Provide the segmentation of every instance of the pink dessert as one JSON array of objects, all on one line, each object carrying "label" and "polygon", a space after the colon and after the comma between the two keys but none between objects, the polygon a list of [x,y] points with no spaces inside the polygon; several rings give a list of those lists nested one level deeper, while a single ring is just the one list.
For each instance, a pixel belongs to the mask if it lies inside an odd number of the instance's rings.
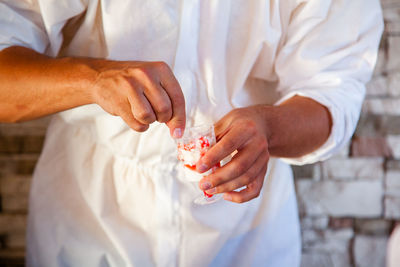
[{"label": "pink dessert", "polygon": [[[215,139],[214,130],[212,126],[201,126],[199,127],[194,127],[186,129],[185,134],[183,137],[177,140],[178,158],[183,164],[190,172],[187,176],[188,180],[197,181],[203,177],[213,172],[219,165],[212,168],[208,171],[201,174],[196,171],[196,164],[199,160],[215,143]],[[204,192],[204,194],[207,198],[211,198],[213,196]]]},{"label": "pink dessert", "polygon": [[210,141],[206,136],[202,136],[197,139],[193,140],[188,143],[179,143],[178,141],[178,159],[184,163],[184,166],[192,170],[195,170],[197,161],[209,150],[210,146]]}]

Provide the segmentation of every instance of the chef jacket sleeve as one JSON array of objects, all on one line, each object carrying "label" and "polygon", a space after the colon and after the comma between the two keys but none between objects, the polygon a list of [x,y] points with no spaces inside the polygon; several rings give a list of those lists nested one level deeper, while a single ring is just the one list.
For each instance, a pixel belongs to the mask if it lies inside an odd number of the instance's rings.
[{"label": "chef jacket sleeve", "polygon": [[298,95],[313,99],[329,109],[332,120],[332,127],[330,135],[326,142],[319,148],[311,153],[297,158],[283,158],[287,163],[298,165],[307,164],[326,159],[339,150],[349,141],[356,127],[365,93],[365,83],[370,80],[377,57],[379,43],[383,29],[383,23],[380,5],[378,0],[355,0],[347,1],[339,0],[325,1],[313,0],[303,2],[292,12],[286,34],[284,43],[276,56],[275,70],[279,78],[279,91],[281,98],[276,104],[281,103],[294,95]]},{"label": "chef jacket sleeve", "polygon": [[57,56],[63,42],[62,30],[67,21],[78,14],[83,13],[87,4],[85,0],[78,0],[43,1],[31,0],[4,0],[0,2],[0,50],[12,46],[23,46],[34,50],[40,53],[45,53],[51,56]]},{"label": "chef jacket sleeve", "polygon": [[49,43],[43,21],[39,11],[40,9],[38,3],[35,1],[0,1],[0,50],[12,46],[23,46],[34,50],[41,53],[45,51]]}]

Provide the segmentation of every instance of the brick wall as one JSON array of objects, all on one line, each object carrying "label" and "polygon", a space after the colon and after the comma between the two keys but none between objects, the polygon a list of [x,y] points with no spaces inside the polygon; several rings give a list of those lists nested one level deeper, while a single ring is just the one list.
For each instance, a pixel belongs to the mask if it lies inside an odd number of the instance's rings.
[{"label": "brick wall", "polygon": [[28,197],[32,173],[42,148],[46,129],[49,119],[44,117],[43,119],[17,124],[0,124],[0,266],[15,266],[22,265],[24,257],[25,237],[26,220]]},{"label": "brick wall", "polygon": [[[337,266],[384,266],[387,239],[395,224],[400,222],[400,0],[382,0],[385,20],[385,31],[381,44],[378,63],[372,80],[367,87],[367,95],[360,121],[352,141],[342,152],[326,162],[294,168],[303,240],[303,252],[302,267]],[[48,118],[20,124],[0,124],[0,266],[14,266],[23,265],[24,247],[28,194],[32,172],[41,150]]]},{"label": "brick wall", "polygon": [[359,124],[350,144],[339,154],[325,162],[301,167],[294,167],[303,240],[302,267],[337,266],[385,266],[386,246],[388,237],[393,228],[400,220],[400,0],[381,0],[384,11],[385,30],[380,46],[379,57],[373,78],[367,86],[367,94]]}]

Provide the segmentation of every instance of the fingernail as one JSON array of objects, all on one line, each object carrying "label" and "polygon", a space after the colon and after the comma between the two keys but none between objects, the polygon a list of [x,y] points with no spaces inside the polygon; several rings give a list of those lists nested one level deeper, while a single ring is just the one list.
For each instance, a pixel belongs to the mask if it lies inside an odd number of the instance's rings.
[{"label": "fingernail", "polygon": [[182,136],[182,129],[180,128],[175,128],[173,132],[173,138],[178,139],[176,138],[181,138]]},{"label": "fingernail", "polygon": [[203,164],[200,164],[198,168],[198,169],[200,172],[204,172],[208,169],[207,165]]},{"label": "fingernail", "polygon": [[230,201],[232,200],[232,197],[230,195],[226,194],[224,194],[223,197],[225,200]]},{"label": "fingernail", "polygon": [[216,193],[216,188],[214,188],[216,187],[212,188],[206,191],[206,193],[211,194],[211,195]]},{"label": "fingernail", "polygon": [[203,182],[201,185],[201,189],[203,190],[207,190],[211,188],[212,186],[210,182]]}]

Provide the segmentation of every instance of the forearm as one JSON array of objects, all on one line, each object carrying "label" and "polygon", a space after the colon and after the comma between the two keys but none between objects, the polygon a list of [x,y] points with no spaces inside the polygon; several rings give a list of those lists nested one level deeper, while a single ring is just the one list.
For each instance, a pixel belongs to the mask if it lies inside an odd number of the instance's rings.
[{"label": "forearm", "polygon": [[313,100],[309,98],[296,96],[289,99],[280,105],[272,107],[262,107],[261,111],[263,116],[267,122],[266,130],[268,138],[268,149],[271,156],[278,157],[299,157],[309,153],[320,147],[328,139],[332,125],[330,114],[327,108]]},{"label": "forearm", "polygon": [[28,120],[87,104],[92,103],[92,98],[90,90],[92,84],[95,77],[93,70],[84,63],[84,59],[63,58],[59,59],[51,58],[24,47],[10,47],[0,52],[0,122],[14,122]]}]

